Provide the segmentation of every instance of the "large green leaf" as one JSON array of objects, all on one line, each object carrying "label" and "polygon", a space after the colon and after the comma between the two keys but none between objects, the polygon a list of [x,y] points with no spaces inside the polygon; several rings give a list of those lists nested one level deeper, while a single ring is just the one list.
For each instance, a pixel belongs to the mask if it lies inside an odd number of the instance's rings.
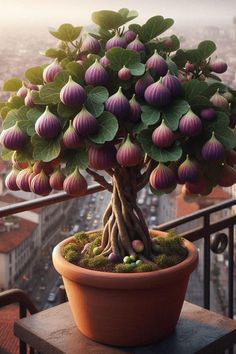
[{"label": "large green leaf", "polygon": [[65,71],[62,71],[56,75],[54,82],[45,85],[41,88],[39,92],[39,96],[43,103],[46,104],[56,104],[60,102],[60,92],[63,86],[68,82],[69,78],[69,73]]},{"label": "large green leaf", "polygon": [[142,121],[145,125],[146,126],[152,125],[158,123],[158,122],[160,119],[161,112],[154,108],[155,107],[147,106],[142,106],[142,113],[141,117]]},{"label": "large green leaf", "polygon": [[22,86],[22,81],[18,78],[14,78],[16,77],[9,79],[4,82],[3,89],[5,91],[11,92],[15,92],[19,90]]},{"label": "large green leaf", "polygon": [[192,63],[198,63],[200,62],[202,58],[201,59],[201,54],[199,50],[197,49],[188,49],[190,50],[186,50],[185,53],[187,60]]},{"label": "large green leaf", "polygon": [[208,89],[208,85],[205,82],[194,79],[194,80],[189,81],[186,83],[184,83],[183,87],[186,99],[191,101],[191,99],[193,99],[197,96],[201,95],[202,94]]},{"label": "large green leaf", "polygon": [[120,26],[124,24],[126,21],[123,16],[119,13],[114,11],[103,10],[101,11],[93,12],[92,15],[92,21],[96,24],[100,26],[100,27],[108,30],[111,29],[116,29]]},{"label": "large green leaf", "polygon": [[92,135],[88,138],[93,142],[99,144],[103,144],[108,141],[112,141],[116,134],[118,130],[118,122],[114,115],[109,112],[106,111],[102,113],[102,114],[97,120],[99,125],[99,129],[97,133],[98,134]]},{"label": "large green leaf", "polygon": [[64,105],[61,101],[58,105],[57,110],[58,115],[62,118],[69,119],[73,118],[78,113],[78,109],[74,107],[71,107]]},{"label": "large green leaf", "polygon": [[87,151],[81,148],[82,149],[79,149],[67,151],[65,153],[63,156],[63,160],[67,161],[66,162],[66,170],[67,174],[68,174],[72,173],[75,169],[77,167],[85,170],[88,166],[88,156]]},{"label": "large green leaf", "polygon": [[88,94],[88,98],[95,103],[103,103],[107,100],[109,96],[109,92],[108,91],[105,87],[101,86],[98,86],[91,89]]},{"label": "large green leaf", "polygon": [[126,8],[123,8],[119,10],[118,13],[120,13],[122,17],[123,17],[125,22],[123,23],[125,23],[132,20],[138,16],[138,12],[134,10],[131,10],[131,11]]},{"label": "large green leaf", "polygon": [[182,149],[181,146],[176,143],[171,147],[167,149],[161,149],[155,146],[152,141],[152,131],[153,130],[149,129],[141,132],[138,136],[138,140],[140,143],[143,149],[153,160],[161,162],[178,161],[181,157],[182,153]]},{"label": "large green leaf", "polygon": [[23,106],[24,106],[24,98],[17,96],[13,96],[8,100],[7,105],[7,107],[9,107],[13,109],[14,108],[18,109],[19,108]]},{"label": "large green leaf", "polygon": [[33,147],[33,158],[36,160],[40,160],[46,162],[48,162],[58,157],[59,156],[61,147],[60,146],[60,140],[58,139],[43,139],[36,134],[32,136],[31,140]]},{"label": "large green leaf", "polygon": [[172,104],[164,109],[163,108],[163,113],[162,117],[163,117],[166,124],[170,129],[175,130],[178,128],[180,118],[187,112],[190,107],[187,101],[183,100],[175,100],[177,101],[173,101]]},{"label": "large green leaf", "polygon": [[28,124],[27,129],[27,133],[29,136],[33,136],[35,133],[35,124],[37,120],[42,114],[43,112],[35,108],[31,108],[27,113]]},{"label": "large green leaf", "polygon": [[42,66],[35,66],[37,67],[32,67],[26,70],[25,75],[25,76],[32,84],[41,85],[43,84],[43,70],[44,70]]},{"label": "large green leaf", "polygon": [[65,51],[61,49],[55,48],[50,48],[46,50],[43,54],[48,57],[56,59],[54,58],[56,58],[60,61],[66,57],[67,55]]},{"label": "large green leaf", "polygon": [[131,50],[120,48],[113,48],[109,50],[108,50],[105,56],[109,59],[110,63],[110,67],[114,70],[118,71],[120,69],[124,66],[129,67],[129,66],[140,62],[140,54]]},{"label": "large green leaf", "polygon": [[128,68],[129,68],[132,75],[135,76],[140,76],[144,74],[145,72],[145,65],[142,63],[135,63],[128,66]]},{"label": "large green leaf", "polygon": [[66,66],[66,68],[72,76],[73,79],[80,84],[83,84],[84,82],[84,74],[85,72],[83,66],[76,62],[69,62]]},{"label": "large green leaf", "polygon": [[103,112],[104,111],[104,107],[103,103],[97,103],[90,99],[90,97],[88,97],[85,103],[85,106],[88,111],[95,117],[99,117]]},{"label": "large green leaf", "polygon": [[178,67],[174,61],[168,56],[166,59],[167,64],[168,66],[168,70],[169,68],[170,73],[177,76],[178,72]]},{"label": "large green leaf", "polygon": [[202,59],[206,59],[216,50],[216,46],[214,42],[209,40],[204,40],[206,41],[202,41],[198,46],[198,50],[200,54]]},{"label": "large green leaf", "polygon": [[10,127],[14,126],[17,121],[25,120],[26,118],[27,111],[29,110],[29,107],[24,106],[19,109],[13,109],[8,112],[5,119],[4,118],[3,124],[3,128],[6,129],[10,128]]},{"label": "large green leaf", "polygon": [[1,156],[2,160],[7,161],[11,161],[13,153],[14,153],[14,151],[6,149],[7,148],[2,148],[1,151]]},{"label": "large green leaf", "polygon": [[172,19],[168,18],[165,19],[161,16],[155,16],[148,19],[148,20],[142,27],[141,35],[141,39],[145,42],[147,42],[164,32],[173,25],[174,21]]},{"label": "large green leaf", "polygon": [[73,25],[69,24],[63,24],[56,30],[57,31],[53,30],[48,31],[55,37],[63,41],[70,42],[76,40],[79,36],[82,30],[82,27],[74,27]]}]

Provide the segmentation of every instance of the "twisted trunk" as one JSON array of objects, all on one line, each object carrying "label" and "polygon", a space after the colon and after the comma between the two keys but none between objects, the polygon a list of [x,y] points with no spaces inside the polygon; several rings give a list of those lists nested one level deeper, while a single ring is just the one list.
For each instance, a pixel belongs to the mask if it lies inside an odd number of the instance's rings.
[{"label": "twisted trunk", "polygon": [[103,221],[103,233],[101,246],[102,250],[101,255],[107,255],[113,253],[122,259],[125,256],[130,255],[137,256],[132,246],[132,241],[138,239],[142,241],[144,246],[144,251],[142,252],[144,259],[151,260],[152,256],[151,251],[151,243],[147,226],[144,219],[142,212],[137,204],[137,192],[139,189],[140,175],[134,171],[134,168],[117,168],[113,170],[112,185],[112,199],[104,214]]}]

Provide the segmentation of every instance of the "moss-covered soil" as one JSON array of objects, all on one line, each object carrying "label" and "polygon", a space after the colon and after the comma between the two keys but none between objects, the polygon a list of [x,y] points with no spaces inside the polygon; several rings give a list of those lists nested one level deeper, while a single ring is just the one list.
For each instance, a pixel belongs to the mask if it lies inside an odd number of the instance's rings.
[{"label": "moss-covered soil", "polygon": [[183,239],[174,233],[169,233],[167,237],[156,237],[152,239],[153,258],[151,262],[144,262],[140,260],[141,254],[137,256],[137,258],[127,263],[123,262],[114,264],[107,257],[97,254],[97,252],[101,243],[102,231],[97,231],[88,233],[84,232],[80,232],[74,235],[73,242],[68,243],[62,250],[62,254],[65,259],[70,262],[81,267],[98,271],[113,272],[126,272],[124,273],[133,272],[133,273],[140,272],[144,272],[167,268],[177,264],[184,260],[187,256],[188,252],[184,246]]}]

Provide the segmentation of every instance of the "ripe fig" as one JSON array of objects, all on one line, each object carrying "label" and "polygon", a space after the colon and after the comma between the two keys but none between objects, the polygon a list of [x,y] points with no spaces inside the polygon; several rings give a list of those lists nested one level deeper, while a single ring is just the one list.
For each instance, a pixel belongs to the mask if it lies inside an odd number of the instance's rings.
[{"label": "ripe fig", "polygon": [[101,48],[99,41],[95,38],[88,34],[86,34],[86,36],[82,43],[82,45],[80,49],[81,52],[86,52],[95,54],[99,53],[99,52]]},{"label": "ripe fig", "polygon": [[86,193],[87,189],[87,183],[85,179],[80,173],[78,168],[76,168],[73,173],[66,177],[63,184],[63,188],[66,193],[70,195],[77,196],[83,195]]},{"label": "ripe fig", "polygon": [[138,79],[135,85],[135,92],[138,98],[144,98],[144,94],[147,87],[153,83],[154,83],[154,81],[152,77],[148,71],[139,79]]},{"label": "ripe fig", "polygon": [[135,166],[139,164],[143,156],[142,151],[139,146],[131,141],[130,138],[129,134],[128,134],[125,140],[120,147],[119,147],[117,151],[116,158],[118,162],[121,166],[128,167],[130,167]]},{"label": "ripe fig", "polygon": [[139,40],[139,36],[137,35],[136,34],[136,38],[131,42],[127,45],[127,49],[132,50],[138,52],[145,52],[145,45]]},{"label": "ripe fig", "polygon": [[61,126],[59,118],[57,116],[50,112],[50,111],[47,105],[44,113],[37,119],[35,126],[35,130],[37,134],[41,137],[46,139],[50,139],[54,138],[59,134],[61,130]]},{"label": "ripe fig", "polygon": [[168,70],[168,66],[164,58],[157,53],[157,50],[155,50],[153,55],[147,60],[145,65],[147,69],[152,69],[155,74],[159,77],[166,75]]},{"label": "ripe fig", "polygon": [[41,172],[33,177],[30,183],[30,190],[36,194],[44,196],[48,195],[52,190],[52,189],[49,183],[49,179],[47,175],[45,174],[43,170]]},{"label": "ripe fig", "polygon": [[185,115],[184,114],[180,120],[179,125],[179,132],[187,136],[191,137],[199,135],[202,129],[202,123],[199,117],[194,113],[193,113],[191,109],[189,109],[189,110]]},{"label": "ripe fig", "polygon": [[106,85],[106,84],[108,80],[108,75],[105,68],[101,65],[97,59],[96,59],[94,63],[86,70],[85,75],[85,81],[87,85],[98,86],[102,85],[100,86]]},{"label": "ripe fig", "polygon": [[96,119],[90,112],[89,113],[85,107],[83,107],[80,112],[76,115],[73,121],[73,126],[76,132],[79,136],[85,137],[89,135],[95,134],[98,130],[99,127]]},{"label": "ripe fig", "polygon": [[0,141],[2,145],[6,148],[10,150],[19,150],[23,149],[26,143],[27,139],[27,137],[20,128],[18,122],[16,122],[15,125],[5,130],[3,130],[0,136]]},{"label": "ripe fig", "polygon": [[151,186],[156,190],[165,190],[171,188],[171,187],[176,185],[176,180],[175,175],[172,169],[160,162],[156,168],[151,173],[149,181]]},{"label": "ripe fig", "polygon": [[171,146],[174,142],[175,140],[175,136],[171,129],[165,124],[164,120],[162,120],[162,123],[153,131],[152,136],[152,141],[154,145],[160,148],[167,148]]},{"label": "ripe fig", "polygon": [[122,89],[123,88],[119,87],[118,91],[114,94],[108,98],[108,99],[105,103],[105,109],[113,114],[119,119],[123,120],[124,119],[128,119],[128,118],[130,111],[130,107],[129,102],[125,95],[122,93]]},{"label": "ripe fig", "polygon": [[54,81],[56,75],[61,71],[62,71],[62,67],[58,64],[58,62],[56,58],[52,63],[47,66],[43,71],[43,79],[45,83],[49,83]]},{"label": "ripe fig", "polygon": [[81,107],[85,101],[86,99],[86,93],[83,87],[72,80],[72,78],[70,75],[68,83],[64,86],[63,87],[60,92],[60,99],[62,103],[68,106],[77,107]]},{"label": "ripe fig", "polygon": [[117,164],[116,157],[116,149],[113,145],[107,144],[108,145],[98,146],[90,146],[88,151],[89,165],[92,168],[98,170],[105,170],[113,167]]},{"label": "ripe fig", "polygon": [[127,44],[126,40],[123,36],[122,38],[117,32],[114,36],[107,41],[107,42],[105,47],[107,51],[108,50],[112,48],[118,47],[122,48],[126,48]]},{"label": "ripe fig", "polygon": [[203,146],[201,152],[202,156],[205,160],[214,161],[220,160],[224,158],[224,156],[225,152],[224,147],[220,141],[216,139],[214,132],[212,132],[212,136],[211,137]]},{"label": "ripe fig", "polygon": [[171,93],[167,87],[163,85],[161,78],[160,80],[152,84],[146,88],[144,95],[145,100],[150,104],[157,107],[163,107],[169,104],[171,100]]}]

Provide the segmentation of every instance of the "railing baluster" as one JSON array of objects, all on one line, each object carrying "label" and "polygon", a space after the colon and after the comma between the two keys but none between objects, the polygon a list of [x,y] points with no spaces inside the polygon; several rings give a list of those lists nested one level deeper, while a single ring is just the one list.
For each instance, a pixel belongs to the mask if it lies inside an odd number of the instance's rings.
[{"label": "railing baluster", "polygon": [[[21,340],[19,340],[19,353],[22,354],[27,354],[27,348],[26,343]],[[19,308],[19,317],[22,318],[26,317],[27,313],[27,312],[26,308],[24,304],[20,303]]]},{"label": "railing baluster", "polygon": [[204,263],[203,267],[204,271],[204,308],[209,309],[210,309],[210,239],[209,230],[210,220],[210,216],[211,215],[208,214],[204,215],[204,224],[203,226],[205,231],[204,236]]},{"label": "railing baluster", "polygon": [[229,228],[229,234],[228,253],[228,316],[231,318],[233,318],[234,312],[234,227],[232,224]]}]

